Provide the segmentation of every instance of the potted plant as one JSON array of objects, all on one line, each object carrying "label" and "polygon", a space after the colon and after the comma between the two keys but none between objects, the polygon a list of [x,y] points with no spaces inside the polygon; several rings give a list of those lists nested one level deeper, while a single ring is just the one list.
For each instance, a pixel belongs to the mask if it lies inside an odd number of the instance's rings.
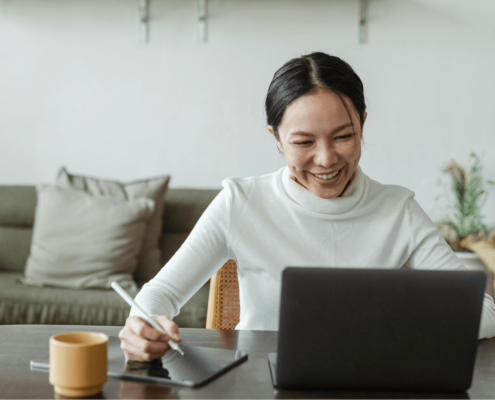
[{"label": "potted plant", "polygon": [[470,153],[470,167],[468,172],[452,159],[441,171],[448,176],[451,196],[451,203],[449,207],[452,212],[450,217],[437,223],[447,242],[457,255],[468,268],[485,269],[485,265],[491,271],[495,266],[491,260],[495,261],[495,230],[491,230],[484,224],[481,209],[486,197],[485,184],[494,185],[494,181],[482,179],[482,166],[480,158],[476,153]]}]

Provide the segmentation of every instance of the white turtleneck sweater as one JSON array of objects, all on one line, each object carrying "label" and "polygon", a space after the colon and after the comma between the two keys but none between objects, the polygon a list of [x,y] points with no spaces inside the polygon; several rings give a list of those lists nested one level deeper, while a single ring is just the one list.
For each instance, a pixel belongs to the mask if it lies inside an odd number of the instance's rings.
[{"label": "white turtleneck sweater", "polygon": [[[182,305],[229,259],[235,259],[238,268],[241,314],[237,329],[266,330],[277,330],[281,284],[281,272],[285,266],[320,266],[353,268],[360,267],[397,269],[405,265],[414,269],[463,270],[464,266],[447,244],[439,230],[414,199],[414,192],[396,185],[383,185],[369,178],[358,167],[352,182],[341,198],[321,199],[291,179],[289,169],[285,167],[274,173],[255,178],[230,178],[221,182],[224,188],[206,210],[181,248],[153,279],[143,287],[135,299],[152,315],[177,316]],[[485,295],[479,338],[495,336],[495,305],[490,295]],[[134,309],[130,315],[137,315]]]}]

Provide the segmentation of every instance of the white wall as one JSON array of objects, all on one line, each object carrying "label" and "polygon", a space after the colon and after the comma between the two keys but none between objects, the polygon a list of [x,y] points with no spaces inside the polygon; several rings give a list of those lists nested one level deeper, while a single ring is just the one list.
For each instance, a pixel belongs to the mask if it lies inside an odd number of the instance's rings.
[{"label": "white wall", "polygon": [[[418,201],[433,218],[441,217],[445,211],[433,201],[439,190],[436,183],[441,165],[452,156],[464,161],[470,151],[485,152],[485,177],[495,179],[494,93],[495,89],[495,2],[491,0],[370,0],[369,44],[357,44],[358,0],[208,0],[208,42],[202,45],[195,43],[196,7],[195,0],[151,0],[150,45],[137,46],[137,2],[133,0],[0,0],[0,184],[12,183],[27,184],[53,181],[61,164],[75,172],[125,180],[170,173],[173,187],[220,187],[221,180],[230,176],[252,176],[268,173],[285,165],[264,125],[264,97],[273,73],[288,59],[317,49],[342,57],[353,66],[364,82],[369,115],[365,128],[366,145],[360,165],[367,174],[380,182],[399,184],[414,190]],[[495,224],[495,191],[493,187],[484,211],[490,224]]]}]

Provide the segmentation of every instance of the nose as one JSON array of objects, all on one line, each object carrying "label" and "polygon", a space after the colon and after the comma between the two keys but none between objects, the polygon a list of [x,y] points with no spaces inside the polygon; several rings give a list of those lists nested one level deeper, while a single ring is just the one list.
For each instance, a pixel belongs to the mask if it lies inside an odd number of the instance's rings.
[{"label": "nose", "polygon": [[316,154],[314,160],[315,164],[323,167],[328,168],[338,162],[338,156],[335,150],[331,145],[327,144],[323,144],[317,148]]}]

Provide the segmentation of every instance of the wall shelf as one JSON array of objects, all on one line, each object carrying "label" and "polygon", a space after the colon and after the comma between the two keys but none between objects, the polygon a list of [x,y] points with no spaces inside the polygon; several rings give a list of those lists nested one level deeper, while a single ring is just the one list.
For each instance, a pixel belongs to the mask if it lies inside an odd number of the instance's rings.
[{"label": "wall shelf", "polygon": [[[139,19],[138,28],[138,43],[141,45],[146,45],[149,41],[149,0],[138,0],[138,15]],[[196,0],[197,6],[197,43],[205,43],[207,40],[207,0]],[[359,0],[359,13],[358,36],[358,40],[359,44],[365,44],[368,40],[368,24],[369,6],[370,0]]]}]

